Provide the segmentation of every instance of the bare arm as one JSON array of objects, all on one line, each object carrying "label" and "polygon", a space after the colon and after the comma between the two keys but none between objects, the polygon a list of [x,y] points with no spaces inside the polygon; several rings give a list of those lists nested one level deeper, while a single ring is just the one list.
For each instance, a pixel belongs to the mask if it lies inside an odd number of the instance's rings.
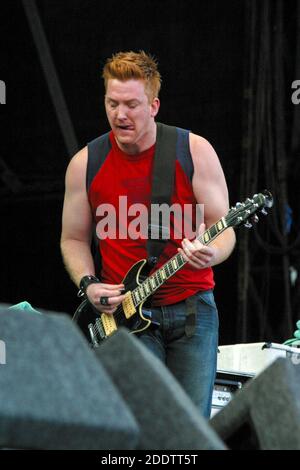
[{"label": "bare arm", "polygon": [[84,148],[74,156],[69,165],[66,173],[65,188],[65,194],[62,221],[61,250],[66,268],[71,278],[78,287],[80,280],[84,275],[96,274],[90,248],[92,225],[92,215],[88,200],[85,186],[85,182],[87,159],[87,148]]},{"label": "bare arm", "polygon": [[[92,214],[86,190],[87,146],[74,156],[69,165],[66,173],[65,192],[62,221],[61,250],[66,268],[71,278],[78,287],[82,277],[86,275],[95,275],[95,270],[94,263],[90,248],[91,244],[92,226]],[[100,283],[88,285],[87,292],[90,301],[100,310],[107,313],[112,313],[116,307],[125,297],[120,295],[120,290],[124,285],[117,286]],[[100,296],[105,296],[109,298],[109,306],[104,307],[100,305]]]},{"label": "bare arm", "polygon": [[[194,174],[192,184],[195,197],[199,204],[204,204],[204,220],[205,226],[200,226],[200,233],[214,224],[215,222],[228,213],[229,208],[228,191],[223,171],[217,155],[212,146],[203,138],[194,134],[190,134],[190,144],[194,167]],[[199,269],[219,264],[226,260],[230,255],[234,248],[236,240],[234,230],[230,227],[221,234],[208,246],[204,246],[198,241],[191,242],[185,239],[182,244],[183,248],[183,254],[190,264]]]}]

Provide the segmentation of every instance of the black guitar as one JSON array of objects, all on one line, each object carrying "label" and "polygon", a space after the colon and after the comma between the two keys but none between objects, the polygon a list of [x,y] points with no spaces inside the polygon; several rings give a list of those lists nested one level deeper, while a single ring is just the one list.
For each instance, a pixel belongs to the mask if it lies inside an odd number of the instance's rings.
[{"label": "black guitar", "polygon": [[[132,266],[122,281],[125,287],[125,299],[118,307],[114,314],[100,313],[86,298],[79,306],[74,315],[73,319],[79,326],[91,343],[96,347],[103,340],[108,337],[120,327],[123,326],[131,330],[132,333],[138,333],[147,329],[153,322],[151,309],[145,308],[144,304],[159,287],[185,265],[186,262],[179,252],[167,262],[148,277],[143,276],[143,269],[148,262],[144,259],[139,261]],[[244,225],[250,228],[253,222],[257,222],[258,218],[256,214],[259,211],[267,215],[266,208],[272,207],[273,203],[273,199],[270,192],[264,191],[265,192],[254,195],[252,199],[248,198],[244,203],[237,203],[234,207],[230,209],[227,215],[223,217],[201,235],[197,238],[202,244],[207,245],[216,238],[225,230],[230,227],[234,228]]]}]

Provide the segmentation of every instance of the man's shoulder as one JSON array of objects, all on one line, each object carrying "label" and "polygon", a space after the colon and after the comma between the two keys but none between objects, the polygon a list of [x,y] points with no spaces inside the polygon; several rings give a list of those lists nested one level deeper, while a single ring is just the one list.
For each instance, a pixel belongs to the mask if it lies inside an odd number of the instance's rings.
[{"label": "man's shoulder", "polygon": [[213,150],[213,148],[210,142],[205,138],[192,132],[191,131],[189,135],[191,150],[195,149],[204,151]]},{"label": "man's shoulder", "polygon": [[84,187],[85,181],[85,177],[87,161],[87,147],[84,147],[75,154],[70,161],[66,173],[66,187],[70,190],[76,191],[80,190]]},{"label": "man's shoulder", "polygon": [[71,159],[68,166],[68,173],[76,172],[81,170],[85,168],[87,163],[88,151],[88,150],[87,146],[85,146],[76,153]]},{"label": "man's shoulder", "polygon": [[82,161],[86,160],[88,152],[88,149],[87,144],[86,146],[80,149],[72,158],[70,162],[70,163],[77,164],[81,162]]},{"label": "man's shoulder", "polygon": [[212,171],[213,170],[220,165],[219,159],[217,154],[214,148],[210,142],[205,138],[199,135],[194,134],[190,133],[190,146],[192,158],[196,174],[197,173],[201,172],[202,175],[206,174],[206,170]]}]

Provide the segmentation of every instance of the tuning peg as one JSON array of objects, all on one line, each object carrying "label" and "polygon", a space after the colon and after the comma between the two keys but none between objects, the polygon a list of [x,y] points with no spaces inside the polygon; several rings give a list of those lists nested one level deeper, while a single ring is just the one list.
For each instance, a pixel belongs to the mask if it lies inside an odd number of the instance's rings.
[{"label": "tuning peg", "polygon": [[252,229],[252,224],[248,221],[244,224],[245,227],[250,229],[251,227]]},{"label": "tuning peg", "polygon": [[268,213],[266,209],[264,207],[260,212],[264,215],[268,215]]},{"label": "tuning peg", "polygon": [[241,208],[243,204],[239,202],[237,203],[236,203],[234,207],[231,207],[231,210],[235,211]]},{"label": "tuning peg", "polygon": [[273,197],[271,193],[267,190],[265,190],[264,189],[263,194],[265,198],[265,203],[268,208],[271,208],[273,205]]},{"label": "tuning peg", "polygon": [[252,222],[254,223],[258,223],[259,222],[259,218],[255,213],[251,219]]}]

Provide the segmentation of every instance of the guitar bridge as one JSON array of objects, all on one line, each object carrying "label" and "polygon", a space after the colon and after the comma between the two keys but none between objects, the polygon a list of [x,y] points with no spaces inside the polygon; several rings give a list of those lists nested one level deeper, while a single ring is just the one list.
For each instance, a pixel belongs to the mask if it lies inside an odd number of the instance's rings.
[{"label": "guitar bridge", "polygon": [[104,331],[106,336],[110,336],[113,332],[117,330],[117,325],[113,315],[103,313],[101,316],[101,319]]}]

